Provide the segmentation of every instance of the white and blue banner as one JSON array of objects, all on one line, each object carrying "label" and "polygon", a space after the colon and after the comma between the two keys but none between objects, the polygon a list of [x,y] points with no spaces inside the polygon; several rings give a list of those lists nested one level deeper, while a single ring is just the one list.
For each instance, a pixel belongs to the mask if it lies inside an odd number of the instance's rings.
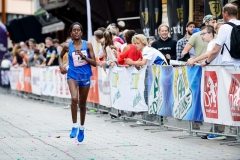
[{"label": "white and blue banner", "polygon": [[111,69],[110,70],[110,75],[111,95],[111,100],[112,106],[116,109],[128,111],[133,111],[137,112],[142,111],[148,111],[148,108],[145,102],[144,95],[144,83],[146,68],[142,68],[141,70],[138,70],[134,67],[127,67],[129,68],[121,67],[115,67]]},{"label": "white and blue banner", "polygon": [[201,77],[202,71],[200,66],[190,67],[182,67],[162,66],[153,66],[148,68],[148,100],[149,114],[156,114],[164,116],[170,116],[178,119],[196,121],[203,121],[202,115],[201,106]]},{"label": "white and blue banner", "polygon": [[109,107],[113,106],[111,104],[111,99],[110,95],[111,91],[110,80],[110,71],[109,69],[105,70],[102,68],[98,68],[98,85],[99,93],[98,91],[99,95],[99,104],[103,106],[111,108]]}]

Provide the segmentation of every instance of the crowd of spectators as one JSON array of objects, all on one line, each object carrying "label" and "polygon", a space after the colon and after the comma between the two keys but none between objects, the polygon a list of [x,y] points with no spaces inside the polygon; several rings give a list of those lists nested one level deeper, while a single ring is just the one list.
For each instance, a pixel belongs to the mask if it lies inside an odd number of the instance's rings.
[{"label": "crowd of spectators", "polygon": [[45,38],[45,43],[41,43],[37,44],[35,40],[32,38],[24,42],[22,40],[20,43],[14,44],[14,47],[9,49],[8,53],[4,54],[3,60],[1,64],[1,68],[10,68],[11,66],[16,67],[33,67],[31,66],[37,67],[54,66],[58,66],[58,57],[60,53],[62,48],[60,44],[58,39],[53,39],[50,37]]}]

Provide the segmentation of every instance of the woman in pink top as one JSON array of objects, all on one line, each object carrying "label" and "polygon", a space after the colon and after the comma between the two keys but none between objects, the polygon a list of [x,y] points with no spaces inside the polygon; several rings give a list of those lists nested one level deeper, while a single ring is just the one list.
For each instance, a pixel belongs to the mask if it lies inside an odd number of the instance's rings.
[{"label": "woman in pink top", "polygon": [[124,60],[125,58],[129,58],[133,60],[133,61],[137,61],[141,59],[142,59],[142,55],[140,51],[136,49],[137,48],[133,45],[132,44],[132,38],[135,34],[135,31],[131,30],[130,30],[125,33],[125,37],[124,37],[126,41],[127,45],[128,46],[125,46],[122,52],[118,57],[118,64],[123,65],[127,65]]}]

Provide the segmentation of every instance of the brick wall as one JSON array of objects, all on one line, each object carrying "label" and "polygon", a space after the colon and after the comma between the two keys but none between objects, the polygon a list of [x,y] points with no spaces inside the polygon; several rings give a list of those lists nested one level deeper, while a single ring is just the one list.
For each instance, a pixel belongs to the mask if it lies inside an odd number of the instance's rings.
[{"label": "brick wall", "polygon": [[197,24],[197,28],[198,27],[202,24],[202,22],[204,15],[204,0],[195,0],[194,9],[194,20]]}]

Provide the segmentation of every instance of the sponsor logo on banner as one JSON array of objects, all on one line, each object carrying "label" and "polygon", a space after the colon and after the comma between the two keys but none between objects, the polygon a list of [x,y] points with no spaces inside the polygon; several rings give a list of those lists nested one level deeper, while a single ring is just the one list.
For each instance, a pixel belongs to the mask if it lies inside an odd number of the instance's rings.
[{"label": "sponsor logo on banner", "polygon": [[230,86],[228,95],[230,104],[230,107],[232,119],[234,121],[240,121],[240,74],[232,74],[232,77]]},{"label": "sponsor logo on banner", "polygon": [[[113,84],[112,82],[113,86],[111,87],[117,88],[118,86],[118,81],[119,77],[118,73],[114,72],[113,73]],[[121,96],[119,89],[114,96],[113,99],[113,105],[116,101],[116,100],[120,98]]]},{"label": "sponsor logo on banner", "polygon": [[160,87],[159,80],[161,73],[161,68],[158,66],[152,66],[153,80],[153,81],[150,92],[149,103],[150,101],[149,108],[149,114],[159,114],[157,113],[161,110],[163,102],[163,97],[162,88]]},{"label": "sponsor logo on banner", "polygon": [[112,82],[113,86],[111,86],[117,88],[118,84],[118,81],[119,77],[118,73],[114,72],[113,73],[113,84]]},{"label": "sponsor logo on banner", "polygon": [[[132,79],[130,84],[131,88],[132,89],[136,89],[134,90],[138,89],[138,83],[140,75],[141,74],[136,73],[132,73]],[[138,90],[137,93],[134,98],[133,103],[133,107],[135,107],[141,100],[142,99],[140,94]]]},{"label": "sponsor logo on banner", "polygon": [[[118,80],[119,76],[118,73],[114,72],[113,73],[113,84],[112,82],[113,86],[113,87],[117,88],[118,86]],[[116,101],[116,100],[120,98],[121,96],[120,91],[119,93],[119,89],[114,96],[113,99],[113,105]]]},{"label": "sponsor logo on banner", "polygon": [[137,73],[132,73],[132,78],[131,85],[131,89],[138,89],[138,84],[139,76],[141,76]]},{"label": "sponsor logo on banner", "polygon": [[207,118],[211,118],[218,119],[218,99],[217,95],[218,91],[218,79],[215,71],[205,71],[204,74],[204,107],[205,113]]},{"label": "sponsor logo on banner", "polygon": [[186,67],[177,67],[176,69],[175,67],[174,80],[174,92],[175,100],[173,104],[173,114],[174,118],[183,119],[187,112],[188,112],[192,105],[192,99],[193,97],[191,89],[190,90],[187,78]]}]

